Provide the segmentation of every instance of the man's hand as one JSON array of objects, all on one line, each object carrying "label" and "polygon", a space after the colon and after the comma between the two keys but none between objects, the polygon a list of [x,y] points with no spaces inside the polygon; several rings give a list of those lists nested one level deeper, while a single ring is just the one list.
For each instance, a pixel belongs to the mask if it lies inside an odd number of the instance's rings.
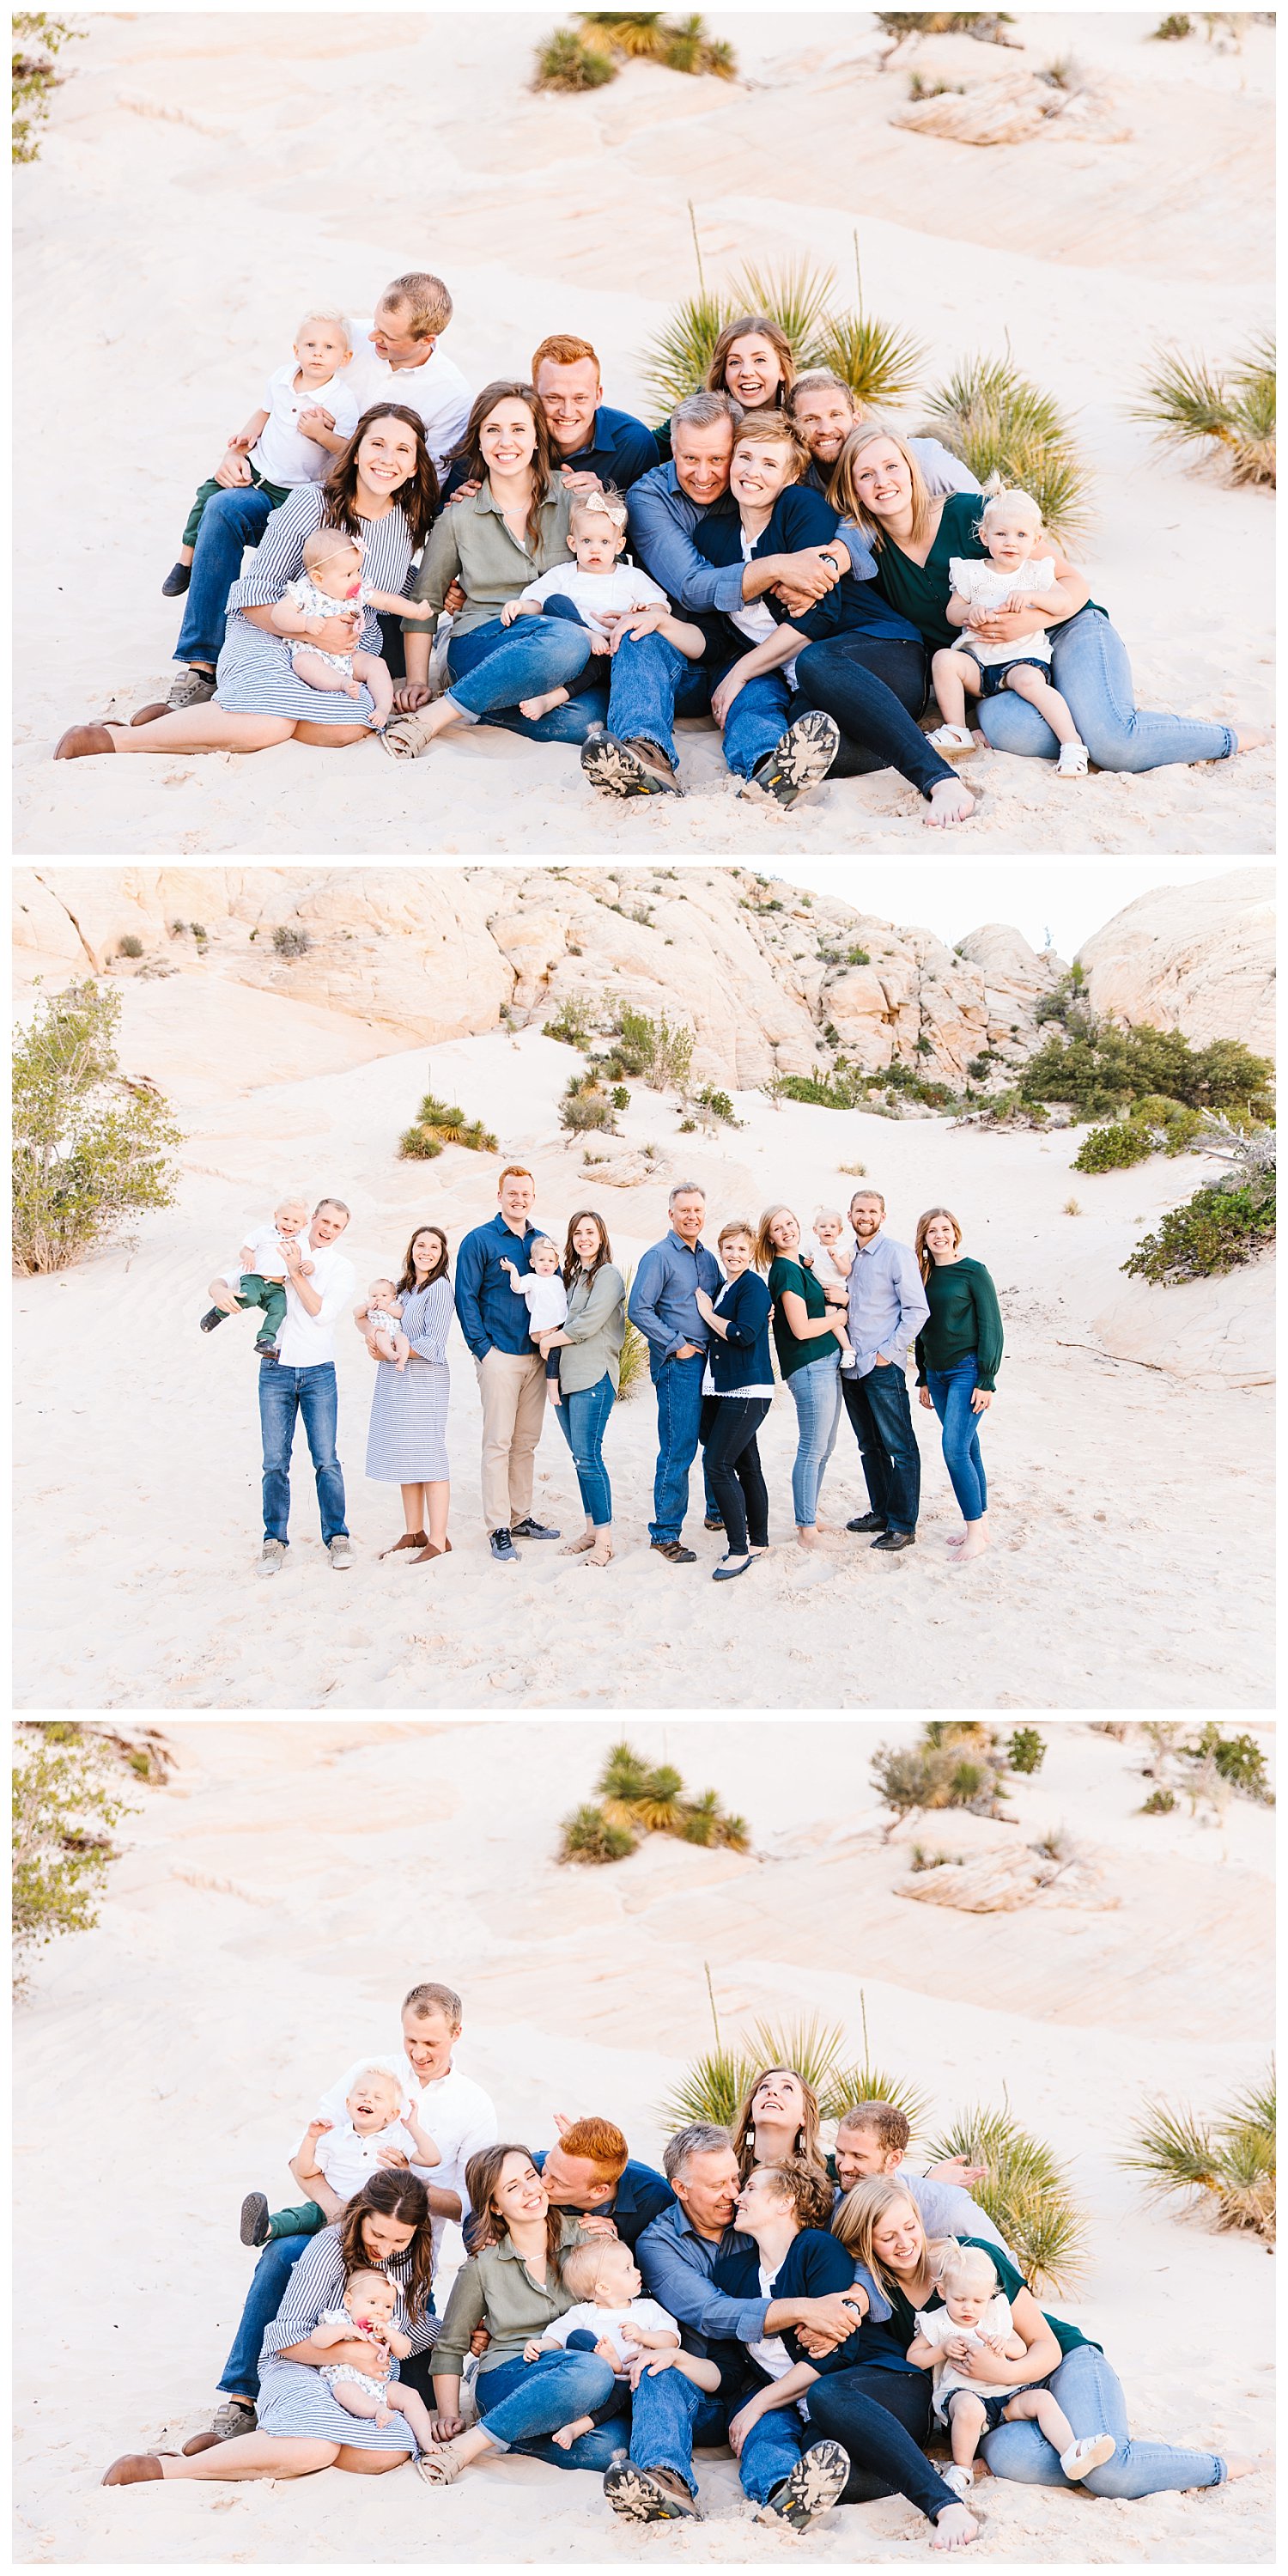
[{"label": "man's hand", "polygon": [[213,479],[222,488],[229,489],[251,485],[252,478],[248,462],[244,453],[230,445],[215,471]]},{"label": "man's hand", "polygon": [[448,497],[448,506],[474,498],[482,488],[480,480],[467,480],[459,485]]},{"label": "man's hand", "polygon": [[595,2237],[616,2239],[617,2233],[615,2222],[607,2215],[591,2215],[579,2217],[579,2224],[583,2234]]},{"label": "man's hand", "polygon": [[[451,583],[444,597],[444,610],[450,616],[455,617],[466,604],[466,592],[460,580],[456,578]],[[456,497],[466,497],[463,492]]]},{"label": "man's hand", "polygon": [[967,2188],[971,2185],[987,2178],[988,2170],[986,2165],[970,2162],[960,2156],[941,2160],[929,2169],[926,2178],[953,2186]]},{"label": "man's hand", "polygon": [[[861,2324],[861,2312],[848,2293],[834,2292],[799,2303],[806,2312],[799,2322],[798,2330],[808,2350],[825,2352],[848,2339]],[[807,2336],[815,2339],[812,2344],[807,2341]]]},{"label": "man's hand", "polygon": [[840,560],[843,550],[820,545],[783,556],[780,560],[778,581],[773,585],[776,594],[791,611],[806,611],[824,597],[848,568],[848,556]]},{"label": "man's hand", "polygon": [[213,1303],[220,1307],[225,1314],[234,1314],[239,1312],[236,1293],[229,1282],[221,1280],[211,1284],[210,1292]]},{"label": "man's hand", "polygon": [[470,2340],[470,2352],[477,2358],[481,2357],[488,2349],[491,2339],[490,2333],[486,2326],[480,2323],[474,2330]]},{"label": "man's hand", "polygon": [[378,2149],[378,2163],[384,2166],[409,2170],[411,2161],[404,2152],[392,2146],[383,2146]]},{"label": "man's hand", "polygon": [[427,684],[404,682],[395,688],[393,704],[397,712],[406,714],[413,713],[431,702],[431,692]]},{"label": "man's hand", "polygon": [[698,1346],[686,1341],[679,1345],[672,1356],[679,1360],[684,1360],[700,1355]]},{"label": "man's hand", "polygon": [[586,469],[574,470],[565,465],[561,469],[562,482],[570,493],[581,494],[602,489],[602,482],[599,474]]}]

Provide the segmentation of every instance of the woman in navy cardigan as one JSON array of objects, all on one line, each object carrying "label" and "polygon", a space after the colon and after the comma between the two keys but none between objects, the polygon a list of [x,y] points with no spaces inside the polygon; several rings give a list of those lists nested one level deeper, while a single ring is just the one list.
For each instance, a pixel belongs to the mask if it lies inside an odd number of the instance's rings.
[{"label": "woman in navy cardigan", "polygon": [[726,1555],[715,1568],[713,1579],[728,1580],[742,1574],[768,1547],[768,1500],[755,1437],[769,1410],[775,1388],[769,1338],[770,1301],[768,1289],[753,1268],[755,1231],[743,1221],[730,1221],[718,1235],[718,1254],[727,1276],[715,1300],[702,1290],[694,1291],[698,1308],[712,1335],[703,1390],[701,1429],[706,1475],[721,1512],[728,1543]]},{"label": "woman in navy cardigan", "polygon": [[[835,553],[843,575],[813,609],[791,616],[771,592],[730,615],[712,612],[693,618],[707,636],[706,662],[718,671],[710,706],[722,730],[726,766],[786,808],[822,779],[888,766],[897,769],[926,799],[925,822],[942,826],[966,819],[975,801],[914,721],[928,693],[926,652],[919,631],[881,598],[874,583],[856,579],[844,544]],[[707,561],[724,566],[762,555],[828,544],[839,526],[838,516],[821,493],[801,481],[810,464],[808,445],[786,411],[745,414],[736,432],[730,470],[729,505],[708,511],[692,532],[694,545]]]}]

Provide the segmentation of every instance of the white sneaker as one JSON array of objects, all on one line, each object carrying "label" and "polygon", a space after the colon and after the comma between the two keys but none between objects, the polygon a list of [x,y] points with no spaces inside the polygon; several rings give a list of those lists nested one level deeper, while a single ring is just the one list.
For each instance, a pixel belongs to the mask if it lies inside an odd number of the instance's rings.
[{"label": "white sneaker", "polygon": [[1061,746],[1055,773],[1058,777],[1082,778],[1088,774],[1088,750],[1081,740]]},{"label": "white sneaker", "polygon": [[950,2487],[956,2496],[964,2502],[970,2495],[973,2485],[973,2466],[962,2466],[951,2464],[942,2468],[939,2473],[944,2483]]},{"label": "white sneaker", "polygon": [[967,727],[944,724],[928,736],[929,744],[948,760],[974,752],[977,747],[971,730]]},{"label": "white sneaker", "polygon": [[260,1558],[256,1570],[259,1577],[267,1577],[276,1574],[285,1563],[286,1549],[284,1543],[271,1539],[266,1539],[263,1544]]},{"label": "white sneaker", "polygon": [[1115,2437],[1105,2434],[1097,2437],[1084,2437],[1076,2440],[1060,2458],[1060,2464],[1067,2478],[1074,2480],[1080,2479],[1109,2459],[1116,2449]]}]

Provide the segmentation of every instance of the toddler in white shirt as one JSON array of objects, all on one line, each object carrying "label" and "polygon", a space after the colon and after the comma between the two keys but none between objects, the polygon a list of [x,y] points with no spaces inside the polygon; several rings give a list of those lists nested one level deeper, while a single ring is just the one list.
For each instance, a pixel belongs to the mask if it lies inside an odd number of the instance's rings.
[{"label": "toddler in white shirt", "polygon": [[916,2367],[934,2367],[933,2416],[949,2426],[954,2465],[943,2472],[945,2481],[964,2499],[973,2483],[974,2459],[980,2438],[1004,2420],[1034,2420],[1058,2453],[1065,2477],[1077,2481],[1112,2455],[1117,2444],[1111,2435],[1078,2438],[1048,2386],[1021,2375],[1009,2381],[971,2379],[959,2366],[972,2351],[988,2350],[1000,2358],[1023,2362],[1029,2349],[1015,2328],[1009,2300],[1002,2293],[995,2265],[982,2247],[952,2243],[944,2256],[939,2277],[944,2306],[916,2313],[918,2333],[906,2356]]},{"label": "toddler in white shirt", "polygon": [[[661,610],[662,616],[651,619],[649,631],[660,632],[691,660],[701,659],[706,643],[701,629],[673,615],[668,596],[652,578],[632,564],[618,562],[626,543],[627,507],[624,497],[609,485],[578,496],[570,509],[567,542],[574,561],[543,574],[501,608],[501,623],[508,627],[521,615],[546,613],[548,603],[556,599],[568,602],[592,636],[595,653],[611,653],[618,618],[636,610]],[[560,687],[519,702],[521,712],[533,720],[568,700],[569,689]]]},{"label": "toddler in white shirt", "polygon": [[529,1312],[529,1336],[542,1353],[547,1381],[553,1381],[552,1402],[559,1403],[558,1378],[559,1350],[546,1347],[543,1336],[560,1330],[567,1319],[567,1293],[560,1269],[558,1248],[550,1238],[538,1235],[530,1245],[530,1271],[521,1275],[512,1261],[502,1256],[499,1266],[509,1274],[511,1292],[526,1299]]},{"label": "toddler in white shirt", "polygon": [[[655,2300],[641,2296],[642,2278],[629,2247],[616,2238],[595,2238],[574,2247],[562,2257],[560,2278],[565,2289],[574,2293],[578,2303],[550,2323],[541,2338],[525,2345],[523,2359],[531,2364],[544,2352],[572,2349],[596,2351],[621,2377],[633,2362],[647,2356],[650,2372],[673,2366],[710,2394],[720,2387],[719,2366],[681,2352],[677,2322]],[[551,2438],[563,2449],[592,2428],[595,2418],[586,2414],[554,2432]],[[612,2414],[621,2412],[622,2398],[614,2394],[607,2403]]]},{"label": "toddler in white shirt", "polygon": [[432,2420],[421,2396],[398,2382],[398,2363],[411,2353],[411,2339],[393,2325],[397,2297],[393,2284],[381,2270],[361,2268],[350,2274],[341,2307],[323,2310],[308,2339],[316,2346],[363,2343],[371,2347],[370,2369],[347,2363],[322,2366],[318,2374],[334,2399],[349,2412],[385,2429],[393,2420],[393,2409],[401,2414],[412,2429],[419,2450],[426,2450],[433,2441]]},{"label": "toddler in white shirt", "polygon": [[1044,603],[1062,608],[1072,603],[1057,581],[1051,557],[1033,558],[1043,532],[1040,506],[1027,492],[1011,491],[991,496],[981,512],[977,530],[987,549],[987,559],[950,558],[951,595],[945,612],[949,623],[965,628],[961,647],[938,649],[931,662],[935,693],[944,722],[928,739],[948,759],[975,749],[974,737],[966,722],[966,693],[986,697],[1008,687],[1037,708],[1061,745],[1056,774],[1062,777],[1085,777],[1089,758],[1065,699],[1050,683],[1051,641],[1044,627],[1007,642],[990,642],[974,631],[973,621],[1001,610],[1016,611]]},{"label": "toddler in white shirt", "polygon": [[[236,1278],[235,1300],[238,1308],[259,1308],[263,1318],[254,1347],[260,1358],[276,1359],[276,1338],[286,1314],[287,1245],[297,1246],[303,1256],[299,1265],[301,1276],[312,1276],[314,1265],[308,1256],[309,1209],[304,1197],[292,1194],[276,1206],[272,1218],[256,1225],[248,1235],[236,1261],[224,1275],[229,1287]],[[213,1305],[201,1319],[200,1330],[210,1333],[225,1319],[226,1309]]]},{"label": "toddler in white shirt", "polygon": [[228,442],[224,465],[237,484],[211,478],[201,485],[186,523],[177,559],[162,585],[162,594],[170,598],[187,592],[197,536],[206,505],[218,490],[247,484],[259,487],[275,509],[303,483],[321,481],[330,469],[333,454],[343,448],[357,425],[360,405],[337,371],[351,363],[352,333],[348,319],[336,310],[308,312],[298,327],[291,359],[272,373],[263,404]]},{"label": "toddler in white shirt", "polygon": [[[431,2168],[442,2162],[439,2147],[422,2126],[397,2074],[374,2061],[358,2069],[345,2100],[346,2120],[335,2123],[320,2115],[309,2124],[290,2169],[306,2192],[312,2181],[322,2180],[340,2203],[346,2203],[383,2164],[382,2150],[395,2149],[410,2163]],[[329,2221],[318,2201],[269,2214],[266,2195],[255,2191],[243,2199],[240,2230],[243,2243],[259,2247],[276,2236],[315,2232]]]}]

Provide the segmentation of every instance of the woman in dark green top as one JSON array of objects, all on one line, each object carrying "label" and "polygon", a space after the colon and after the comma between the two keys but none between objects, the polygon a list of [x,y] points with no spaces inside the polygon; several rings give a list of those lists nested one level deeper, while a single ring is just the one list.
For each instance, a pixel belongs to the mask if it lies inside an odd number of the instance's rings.
[{"label": "woman in dark green top", "polygon": [[[1000,611],[977,628],[989,642],[1012,643],[1022,657],[1024,637],[1041,625],[1052,632],[1051,682],[1064,698],[1097,769],[1136,773],[1164,765],[1220,759],[1258,746],[1266,737],[1249,728],[1136,708],[1129,657],[1105,611],[1090,599],[1086,579],[1052,547],[1057,582],[1067,604],[1060,608]],[[961,642],[961,630],[947,625],[950,556],[980,558],[987,552],[975,529],[981,503],[967,493],[931,498],[912,452],[897,434],[863,423],[846,440],[828,488],[828,499],[843,519],[853,520],[872,541],[877,558],[877,585],[890,604],[919,629],[931,650]],[[975,717],[991,748],[1055,761],[1060,746],[1042,715],[1011,691],[1000,691],[979,704]]]},{"label": "woman in dark green top", "polygon": [[961,1562],[982,1553],[988,1542],[987,1486],[978,1439],[978,1418],[991,1404],[1003,1350],[1003,1331],[996,1293],[989,1273],[978,1260],[961,1255],[962,1228],[950,1210],[936,1206],[920,1216],[914,1244],[930,1312],[915,1345],[921,1405],[935,1410],[941,1423],[944,1460],[966,1527],[948,1540]]},{"label": "woman in dark green top", "polygon": [[828,1309],[822,1284],[800,1259],[800,1227],[792,1211],[781,1204],[764,1211],[757,1234],[756,1267],[768,1271],[768,1286],[773,1302],[772,1330],[780,1371],[794,1401],[798,1419],[798,1446],[792,1472],[793,1506],[799,1544],[809,1550],[818,1544],[817,1505],[822,1478],[836,1441],[841,1405],[839,1370],[842,1355],[849,1357],[848,1338],[835,1309]]}]

